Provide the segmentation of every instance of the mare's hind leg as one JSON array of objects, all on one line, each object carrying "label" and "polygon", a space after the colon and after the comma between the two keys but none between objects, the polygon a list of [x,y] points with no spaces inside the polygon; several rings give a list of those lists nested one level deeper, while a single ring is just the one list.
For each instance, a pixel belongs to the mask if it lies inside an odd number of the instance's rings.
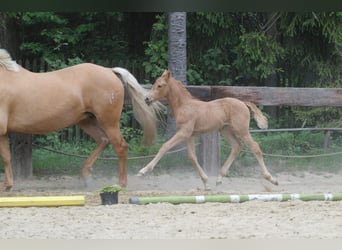
[{"label": "mare's hind leg", "polygon": [[220,132],[221,134],[227,141],[231,146],[232,147],[230,155],[222,166],[222,167],[217,178],[216,185],[220,185],[222,183],[222,179],[227,173],[230,167],[237,156],[238,156],[242,149],[242,145],[240,141],[232,132],[226,125]]},{"label": "mare's hind leg", "polygon": [[193,137],[190,137],[187,141],[188,156],[194,167],[198,172],[204,185],[205,189],[206,190],[210,190],[210,189],[207,183],[208,182],[208,178],[207,176],[199,164],[197,158],[195,150],[195,146],[194,139]]},{"label": "mare's hind leg", "polygon": [[1,135],[0,138],[0,155],[1,155],[4,167],[5,175],[5,181],[3,185],[1,187],[0,185],[0,190],[9,190],[12,188],[13,184],[13,177],[11,163],[10,158],[10,152],[8,135]]},{"label": "mare's hind leg", "polygon": [[116,125],[108,127],[104,127],[104,130],[109,139],[112,144],[115,151],[119,160],[119,184],[122,188],[127,186],[127,161],[128,149],[128,145],[122,135],[119,126],[119,122],[116,123]]},{"label": "mare's hind leg", "polygon": [[93,165],[97,159],[103,152],[109,143],[109,140],[107,136],[104,132],[98,125],[97,120],[93,118],[89,118],[87,119],[82,121],[77,124],[80,128],[95,140],[96,144],[96,148],[86,160],[83,164],[82,169],[82,175],[84,179],[87,186],[91,186],[91,177],[90,175],[92,168]]},{"label": "mare's hind leg", "polygon": [[262,152],[260,148],[258,143],[254,141],[249,132],[242,136],[242,138],[256,157],[258,161],[263,177],[270,182],[275,185],[278,185],[278,181],[269,173],[266,167],[263,159]]}]

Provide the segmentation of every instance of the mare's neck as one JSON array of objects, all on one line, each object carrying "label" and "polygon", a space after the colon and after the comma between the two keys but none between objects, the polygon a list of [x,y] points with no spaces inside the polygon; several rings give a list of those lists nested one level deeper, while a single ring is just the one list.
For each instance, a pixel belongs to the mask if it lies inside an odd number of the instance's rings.
[{"label": "mare's neck", "polygon": [[174,117],[176,117],[178,110],[182,109],[182,106],[187,104],[186,103],[190,100],[194,98],[192,96],[182,84],[182,83],[173,78],[171,78],[169,84],[169,91],[166,97],[167,100],[172,111]]}]

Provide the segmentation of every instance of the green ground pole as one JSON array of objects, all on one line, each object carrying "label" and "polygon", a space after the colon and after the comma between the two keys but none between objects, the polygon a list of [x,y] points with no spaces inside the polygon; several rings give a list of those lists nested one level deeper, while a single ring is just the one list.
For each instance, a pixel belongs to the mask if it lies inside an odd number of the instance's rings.
[{"label": "green ground pole", "polygon": [[234,195],[218,195],[196,196],[171,196],[149,197],[132,197],[128,200],[130,204],[138,204],[161,203],[169,203],[173,204],[190,203],[204,203],[208,202],[231,203],[238,203],[255,200],[264,201],[291,201],[295,200],[308,201],[338,201],[342,200],[342,193],[332,194],[327,194],[256,194]]}]

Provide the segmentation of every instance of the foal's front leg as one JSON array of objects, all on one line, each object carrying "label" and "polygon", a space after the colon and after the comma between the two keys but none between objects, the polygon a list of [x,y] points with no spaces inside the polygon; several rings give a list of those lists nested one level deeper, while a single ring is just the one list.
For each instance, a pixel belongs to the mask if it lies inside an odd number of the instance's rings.
[{"label": "foal's front leg", "polygon": [[165,153],[175,146],[183,140],[186,138],[182,132],[177,132],[172,138],[162,145],[162,146],[155,157],[143,168],[139,171],[138,176],[142,176],[146,174],[148,171],[152,171],[156,165]]},{"label": "foal's front leg", "polygon": [[200,165],[199,165],[196,154],[194,138],[192,137],[191,137],[187,140],[188,156],[192,164],[199,174],[204,185],[205,190],[210,190],[210,188],[207,182],[208,182],[208,177],[205,173]]}]

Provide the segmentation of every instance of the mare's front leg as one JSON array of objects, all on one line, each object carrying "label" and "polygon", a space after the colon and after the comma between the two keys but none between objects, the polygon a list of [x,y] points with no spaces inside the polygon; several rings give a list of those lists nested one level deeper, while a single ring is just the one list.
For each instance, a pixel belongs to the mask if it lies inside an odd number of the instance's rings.
[{"label": "mare's front leg", "polygon": [[162,146],[155,157],[143,168],[139,171],[138,176],[142,176],[146,174],[148,171],[152,171],[156,165],[165,153],[182,141],[186,138],[186,137],[183,132],[178,131],[172,138],[162,145]]},{"label": "mare's front leg", "polygon": [[13,184],[13,176],[11,164],[11,159],[10,152],[8,135],[7,134],[5,135],[1,135],[0,138],[0,154],[2,158],[5,174],[5,181],[3,185],[1,187],[0,185],[0,190],[9,190],[12,188]]}]

